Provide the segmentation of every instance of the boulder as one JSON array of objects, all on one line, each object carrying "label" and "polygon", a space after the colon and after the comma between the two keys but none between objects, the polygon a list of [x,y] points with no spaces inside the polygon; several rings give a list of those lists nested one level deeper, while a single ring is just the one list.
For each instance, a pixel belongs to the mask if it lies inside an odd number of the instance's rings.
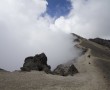
[{"label": "boulder", "polygon": [[51,72],[50,68],[51,69],[50,65],[47,64],[47,58],[45,54],[43,53],[39,54],[38,54],[34,56],[32,56],[25,58],[25,60],[23,66],[22,68],[21,66],[21,71],[29,71],[33,70],[40,71],[45,71],[46,73],[50,73]]},{"label": "boulder", "polygon": [[74,74],[78,73],[78,71],[74,65],[73,64],[68,66],[66,65],[60,64],[60,66],[59,64],[53,72],[54,76],[55,75],[68,76],[69,75],[73,76]]}]

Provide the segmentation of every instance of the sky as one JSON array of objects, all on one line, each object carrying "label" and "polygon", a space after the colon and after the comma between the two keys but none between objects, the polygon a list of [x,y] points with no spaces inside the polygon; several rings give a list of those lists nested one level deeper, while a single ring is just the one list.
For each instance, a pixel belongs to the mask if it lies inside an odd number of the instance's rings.
[{"label": "sky", "polygon": [[75,39],[75,37],[71,36],[70,33],[75,33],[86,38],[91,38],[100,37],[110,39],[110,31],[109,33],[110,25],[110,0],[46,0],[0,0],[0,68],[3,68],[7,70],[13,70],[18,69],[23,65],[24,59],[28,56],[33,56],[38,53],[38,54],[43,52],[47,55],[48,59],[48,64],[49,64],[54,68],[59,64],[75,58],[80,54],[80,51],[74,47],[75,43],[73,43],[73,39]]},{"label": "sky", "polygon": [[50,15],[52,17],[57,18],[61,16],[65,16],[69,14],[72,8],[72,5],[70,0],[47,0],[48,3],[46,13]]}]

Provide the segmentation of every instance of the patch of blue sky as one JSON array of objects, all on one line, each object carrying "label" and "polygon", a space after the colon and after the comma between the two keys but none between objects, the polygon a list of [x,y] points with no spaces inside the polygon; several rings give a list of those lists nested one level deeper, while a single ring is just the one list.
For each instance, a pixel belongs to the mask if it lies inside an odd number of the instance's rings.
[{"label": "patch of blue sky", "polygon": [[71,1],[69,0],[47,0],[48,4],[47,6],[47,10],[48,11],[44,12],[52,17],[57,18],[61,16],[65,16],[69,14],[72,8]]}]

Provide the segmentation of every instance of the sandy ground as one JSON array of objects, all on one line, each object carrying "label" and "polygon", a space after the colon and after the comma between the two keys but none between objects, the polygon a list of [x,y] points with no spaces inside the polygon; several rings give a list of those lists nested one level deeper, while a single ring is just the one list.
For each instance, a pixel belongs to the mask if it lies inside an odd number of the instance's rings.
[{"label": "sandy ground", "polygon": [[[90,47],[89,47],[88,51],[85,54],[78,58],[74,64],[79,71],[79,73],[74,75],[75,76],[68,76],[66,77],[54,75],[46,74],[43,72],[34,71],[28,72],[0,72],[0,90],[110,90],[110,63],[108,58],[109,56],[106,59],[99,57],[99,55],[102,56],[100,52],[96,55],[93,55],[93,52]],[[95,49],[94,47],[96,46],[92,45],[93,50]],[[90,57],[87,56],[90,55]],[[83,44],[82,46],[84,46]]]}]

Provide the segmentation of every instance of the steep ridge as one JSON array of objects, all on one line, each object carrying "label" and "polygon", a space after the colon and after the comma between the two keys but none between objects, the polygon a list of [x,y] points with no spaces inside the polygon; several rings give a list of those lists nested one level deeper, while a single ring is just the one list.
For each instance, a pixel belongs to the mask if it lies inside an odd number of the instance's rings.
[{"label": "steep ridge", "polygon": [[[89,50],[84,54],[87,55],[84,61],[85,63],[87,59],[87,61],[89,65],[89,66],[85,67],[88,68],[87,71],[89,68],[90,66],[91,68],[91,70],[94,66],[94,70],[96,70],[97,75],[99,72],[98,78],[95,79],[99,81],[97,82],[99,82],[97,86],[99,85],[100,86],[102,85],[102,87],[105,83],[105,89],[100,89],[103,90],[109,90],[110,88],[110,70],[109,72],[110,68],[110,49],[104,46],[99,44],[83,38],[79,36],[78,38],[80,42],[79,45],[81,47],[87,48]],[[95,76],[94,77],[94,78],[98,76],[93,73],[90,74]],[[102,80],[102,84],[101,81],[100,80]]]},{"label": "steep ridge", "polygon": [[93,39],[88,39],[91,41],[95,42],[104,46],[110,48],[110,40],[103,39],[99,38],[95,38]]}]

